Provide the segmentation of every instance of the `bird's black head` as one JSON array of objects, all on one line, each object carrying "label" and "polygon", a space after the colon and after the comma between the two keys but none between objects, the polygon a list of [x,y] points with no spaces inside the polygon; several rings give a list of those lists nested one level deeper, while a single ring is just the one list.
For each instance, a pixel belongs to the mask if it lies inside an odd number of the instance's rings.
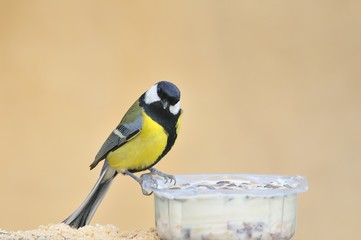
[{"label": "bird's black head", "polygon": [[151,104],[158,103],[162,105],[163,109],[169,109],[169,112],[173,114],[173,115],[177,115],[179,113],[180,109],[180,92],[178,88],[173,83],[166,81],[161,81],[152,86],[145,94],[144,97],[144,101],[145,103],[150,105]]}]

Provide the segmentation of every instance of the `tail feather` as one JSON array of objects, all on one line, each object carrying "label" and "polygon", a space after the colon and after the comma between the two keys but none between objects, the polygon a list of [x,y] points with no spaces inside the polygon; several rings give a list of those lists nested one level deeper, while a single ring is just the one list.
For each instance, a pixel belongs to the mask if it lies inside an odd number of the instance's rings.
[{"label": "tail feather", "polygon": [[100,176],[95,185],[89,194],[80,206],[67,218],[62,222],[74,228],[79,228],[89,224],[97,208],[104,197],[111,184],[117,173],[116,171],[108,167],[107,163],[105,162],[102,169]]}]

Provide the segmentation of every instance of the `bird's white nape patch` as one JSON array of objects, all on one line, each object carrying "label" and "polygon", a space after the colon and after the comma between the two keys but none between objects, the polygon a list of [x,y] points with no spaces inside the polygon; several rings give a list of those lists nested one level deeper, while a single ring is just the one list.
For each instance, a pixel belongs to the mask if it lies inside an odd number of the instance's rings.
[{"label": "bird's white nape patch", "polygon": [[175,105],[171,105],[169,108],[169,110],[173,115],[177,115],[179,113],[180,109],[180,101],[178,101]]},{"label": "bird's white nape patch", "polygon": [[146,104],[150,104],[161,100],[159,96],[158,97],[157,88],[157,84],[153,85],[150,89],[149,88],[145,94],[145,96],[144,100]]},{"label": "bird's white nape patch", "polygon": [[118,129],[114,129],[113,132],[114,134],[120,138],[125,138],[125,137]]}]

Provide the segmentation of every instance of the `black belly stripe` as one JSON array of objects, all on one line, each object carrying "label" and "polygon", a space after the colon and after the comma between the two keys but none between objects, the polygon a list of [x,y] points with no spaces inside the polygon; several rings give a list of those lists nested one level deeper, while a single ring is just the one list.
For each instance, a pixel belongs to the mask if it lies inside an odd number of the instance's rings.
[{"label": "black belly stripe", "polygon": [[176,130],[178,120],[180,115],[181,111],[176,115],[171,114],[169,110],[165,111],[160,104],[156,103],[150,104],[145,104],[143,99],[141,97],[140,102],[140,106],[144,108],[145,113],[149,116],[155,121],[163,127],[168,136],[167,141],[166,147],[162,153],[152,165],[145,167],[147,168],[139,169],[132,169],[128,171],[133,172],[137,172],[145,170],[152,167],[153,166],[161,160],[170,150],[173,146],[177,137],[177,128]]}]

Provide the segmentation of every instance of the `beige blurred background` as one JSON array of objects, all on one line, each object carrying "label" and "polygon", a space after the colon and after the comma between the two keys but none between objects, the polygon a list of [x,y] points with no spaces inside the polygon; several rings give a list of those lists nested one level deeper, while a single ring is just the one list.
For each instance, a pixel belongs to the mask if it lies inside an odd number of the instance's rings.
[{"label": "beige blurred background", "polygon": [[[361,28],[360,1],[23,1],[0,1],[0,139],[1,157],[0,180],[0,228],[8,230],[31,229],[43,224],[60,222],[79,206],[97,179],[100,168],[90,171],[88,167],[103,142],[135,99],[155,82],[165,79],[175,82],[182,91],[183,123],[178,140],[171,153],[156,166],[164,172],[175,174],[198,173],[230,173],[297,174],[307,176],[310,186],[310,192],[300,195],[297,232],[295,239],[355,239],[360,222],[361,208],[361,158]],[[153,198],[143,196],[137,184],[129,178],[120,176],[116,179],[91,223],[111,223],[123,229],[147,228],[153,226]]]}]

